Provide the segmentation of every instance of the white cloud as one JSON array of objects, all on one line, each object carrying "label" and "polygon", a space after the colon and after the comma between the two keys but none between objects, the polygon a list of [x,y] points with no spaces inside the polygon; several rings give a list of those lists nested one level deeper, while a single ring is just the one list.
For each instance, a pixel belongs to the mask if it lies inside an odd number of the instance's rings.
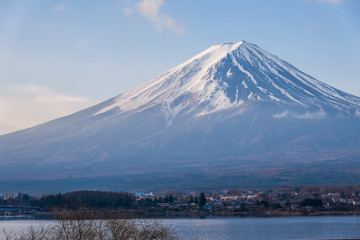
[{"label": "white cloud", "polygon": [[136,12],[141,16],[145,18],[152,23],[155,30],[159,33],[163,32],[165,28],[169,30],[179,36],[185,36],[185,28],[177,25],[171,16],[161,13],[160,10],[164,3],[164,0],[143,0],[140,2],[138,2],[134,8],[124,8],[124,14],[128,17],[132,16],[133,13]]},{"label": "white cloud", "polygon": [[274,118],[283,118],[288,117],[289,112],[287,111],[283,111],[285,112],[274,114],[271,116]]},{"label": "white cloud", "polygon": [[0,85],[0,134],[3,134],[23,129],[60,117],[73,113],[77,111],[95,104],[95,102],[86,98],[62,94],[54,91],[44,86],[34,85],[17,85],[14,84],[10,85]]},{"label": "white cloud", "polygon": [[307,119],[320,119],[326,116],[326,113],[321,109],[317,112],[307,112],[303,114],[291,113],[287,111],[285,111],[281,113],[277,113],[272,115],[273,118],[290,118]]},{"label": "white cloud", "polygon": [[52,9],[58,11],[60,11],[65,10],[66,6],[65,8],[65,4],[61,3],[61,4],[55,6],[54,5]]},{"label": "white cloud", "polygon": [[320,119],[324,117],[325,117],[326,113],[323,111],[321,110],[317,112],[306,112],[305,114],[293,116],[296,118],[303,119]]}]

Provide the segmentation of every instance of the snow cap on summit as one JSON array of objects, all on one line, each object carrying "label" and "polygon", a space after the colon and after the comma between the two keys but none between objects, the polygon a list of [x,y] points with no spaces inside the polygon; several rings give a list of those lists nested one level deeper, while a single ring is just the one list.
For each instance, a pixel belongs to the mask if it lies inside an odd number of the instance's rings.
[{"label": "snow cap on summit", "polygon": [[[360,99],[332,87],[305,74],[287,62],[265,51],[256,45],[243,41],[232,43],[215,44],[192,58],[167,72],[161,76],[120,95],[109,105],[98,111],[95,115],[110,111],[117,111],[121,113],[128,111],[141,111],[156,106],[160,106],[168,123],[171,124],[176,115],[182,112],[193,113],[197,116],[201,116],[222,110],[239,107],[245,103],[257,101],[296,105],[318,112],[324,113],[320,116],[325,116],[326,109],[332,109],[348,114],[353,114],[360,104]],[[297,116],[289,114],[285,116]]]}]

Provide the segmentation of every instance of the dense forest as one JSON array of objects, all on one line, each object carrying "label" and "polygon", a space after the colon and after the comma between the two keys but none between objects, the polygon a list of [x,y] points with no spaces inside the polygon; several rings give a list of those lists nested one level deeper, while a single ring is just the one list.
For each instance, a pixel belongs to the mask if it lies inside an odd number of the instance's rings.
[{"label": "dense forest", "polygon": [[[75,191],[62,194],[61,193],[55,194],[45,195],[39,198],[31,197],[27,194],[19,193],[15,198],[11,198],[6,200],[0,198],[0,205],[23,206],[39,207],[46,211],[54,209],[77,209],[81,208],[92,209],[108,209],[112,210],[120,208],[130,209],[135,207],[135,205],[141,207],[156,207],[158,203],[168,203],[170,204],[177,200],[177,197],[174,197],[170,194],[164,197],[158,196],[160,197],[136,199],[135,195],[130,193],[101,191]],[[203,193],[200,198],[194,197],[196,198],[191,197],[189,203],[193,202],[200,204],[205,205],[206,201],[205,195]]]},{"label": "dense forest", "polygon": [[25,206],[41,207],[46,210],[49,210],[54,208],[69,209],[77,209],[81,207],[92,209],[116,209],[120,207],[125,208],[129,208],[133,205],[136,197],[132,194],[120,192],[91,191],[76,191],[74,192],[70,192],[63,194],[60,193],[43,196],[40,198],[33,198],[26,194],[19,193],[14,199],[0,200],[0,205]]}]

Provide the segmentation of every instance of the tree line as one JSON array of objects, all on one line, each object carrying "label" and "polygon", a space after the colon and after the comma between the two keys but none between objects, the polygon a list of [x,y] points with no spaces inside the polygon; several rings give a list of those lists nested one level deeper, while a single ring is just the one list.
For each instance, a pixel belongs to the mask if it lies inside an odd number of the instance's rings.
[{"label": "tree line", "polygon": [[118,209],[119,207],[124,208],[130,208],[133,206],[135,199],[135,195],[129,193],[121,192],[93,191],[76,191],[63,194],[60,193],[43,196],[39,198],[30,197],[30,196],[26,194],[20,193],[13,199],[0,200],[0,205],[25,206],[29,206],[38,207],[42,208],[46,210],[54,209],[77,209],[81,208],[94,209]]},{"label": "tree line", "polygon": [[33,199],[30,204],[35,207],[47,208],[48,209],[54,208],[69,209],[77,209],[83,207],[90,209],[116,209],[120,207],[125,208],[130,208],[134,204],[135,196],[131,194],[122,192],[93,191],[76,191],[74,192],[70,192],[63,194],[58,194],[45,196],[38,199]]},{"label": "tree line", "polygon": [[[40,207],[46,211],[54,209],[77,209],[81,208],[92,209],[107,209],[114,210],[119,208],[130,209],[138,207],[157,207],[159,203],[167,203],[172,204],[179,199],[171,194],[168,194],[163,197],[147,198],[143,198],[136,200],[137,199],[135,195],[130,193],[122,192],[94,191],[75,191],[62,194],[61,193],[45,195],[39,198],[31,197],[27,194],[19,193],[15,198],[9,199],[0,199],[0,205],[25,206]],[[204,193],[202,193],[197,197],[191,196],[188,202],[189,204],[194,203],[202,208],[206,203],[206,198]]]}]

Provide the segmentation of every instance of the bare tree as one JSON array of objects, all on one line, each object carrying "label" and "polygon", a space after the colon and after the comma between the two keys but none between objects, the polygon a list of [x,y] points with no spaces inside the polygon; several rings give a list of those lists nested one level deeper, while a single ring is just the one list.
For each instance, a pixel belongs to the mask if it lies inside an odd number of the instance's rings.
[{"label": "bare tree", "polygon": [[15,235],[13,239],[24,240],[50,240],[51,230],[51,228],[46,226],[43,224],[36,224],[38,225],[33,225],[31,226],[25,231],[21,233],[15,238]]},{"label": "bare tree", "polygon": [[168,227],[156,220],[150,220],[146,219],[144,220],[138,220],[137,225],[137,230],[136,235],[134,239],[143,240],[173,240],[178,239],[173,231]]},{"label": "bare tree", "polygon": [[80,210],[78,211],[64,211],[55,213],[56,221],[54,228],[54,238],[64,240],[96,240],[96,229],[93,218],[89,211]]},{"label": "bare tree", "polygon": [[104,221],[100,220],[96,221],[94,221],[93,224],[94,234],[95,232],[96,238],[98,240],[107,240],[109,239],[108,235],[109,235],[105,230],[104,232],[105,226]]},{"label": "bare tree", "polygon": [[105,228],[110,234],[110,238],[108,239],[117,240],[129,240],[134,239],[134,235],[136,234],[137,230],[135,220],[133,220],[126,218],[121,219],[113,218],[109,218],[105,220]]},{"label": "bare tree", "polygon": [[93,215],[90,211],[84,210],[79,211],[63,211],[55,213],[56,219],[54,224],[50,225],[46,225],[41,224],[33,226],[21,233],[17,233],[12,231],[8,232],[4,229],[3,230],[4,239],[7,240],[88,240],[174,240],[178,239],[175,233],[167,226],[156,220],[145,220],[133,219],[122,216],[119,213],[115,215],[101,215]]},{"label": "bare tree", "polygon": [[2,229],[3,233],[3,236],[5,240],[10,240],[14,239],[17,235],[16,232],[10,231],[6,231],[6,229],[4,228]]}]

